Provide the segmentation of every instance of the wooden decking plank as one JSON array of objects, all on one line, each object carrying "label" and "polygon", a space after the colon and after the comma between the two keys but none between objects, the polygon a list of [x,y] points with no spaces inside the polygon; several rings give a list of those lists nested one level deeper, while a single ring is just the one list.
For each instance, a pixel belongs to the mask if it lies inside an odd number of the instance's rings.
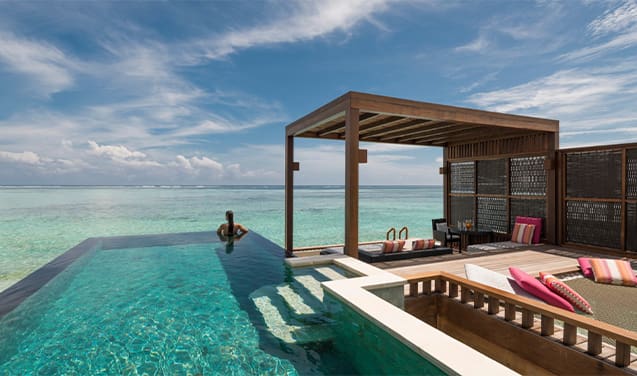
[{"label": "wooden decking plank", "polygon": [[475,264],[500,273],[509,275],[508,267],[513,266],[517,267],[532,275],[537,275],[540,271],[557,274],[572,271],[578,271],[576,258],[560,256],[539,251],[527,250],[522,251],[462,259],[433,263],[392,268],[387,270],[404,278],[409,278],[424,272],[439,271],[443,271],[464,277],[464,265],[467,263]]}]

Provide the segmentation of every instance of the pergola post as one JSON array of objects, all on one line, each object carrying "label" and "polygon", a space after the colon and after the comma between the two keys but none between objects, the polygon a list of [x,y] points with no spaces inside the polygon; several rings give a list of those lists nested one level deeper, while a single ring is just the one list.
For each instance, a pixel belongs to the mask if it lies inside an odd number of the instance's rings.
[{"label": "pergola post", "polygon": [[546,225],[546,239],[549,244],[558,244],[558,235],[559,231],[558,220],[559,213],[558,206],[558,202],[560,198],[558,187],[558,174],[560,170],[557,165],[557,157],[556,152],[559,148],[559,131],[557,131],[552,135],[548,136],[548,159],[546,168],[547,178],[546,196],[547,202]]},{"label": "pergola post", "polygon": [[293,182],[295,166],[294,161],[294,137],[290,135],[286,135],[285,150],[285,244],[286,256],[289,257],[293,255]]},{"label": "pergola post", "polygon": [[344,253],[351,257],[358,258],[358,234],[359,230],[358,223],[359,173],[359,109],[348,106],[346,110],[345,119],[345,220]]}]

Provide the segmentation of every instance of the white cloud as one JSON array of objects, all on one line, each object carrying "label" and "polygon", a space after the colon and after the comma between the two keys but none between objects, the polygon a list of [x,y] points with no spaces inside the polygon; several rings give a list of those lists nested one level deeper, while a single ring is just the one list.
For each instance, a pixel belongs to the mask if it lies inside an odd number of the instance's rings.
[{"label": "white cloud", "polygon": [[469,97],[469,102],[499,112],[514,112],[519,111],[546,116],[548,114],[559,117],[566,114],[591,113],[592,109],[602,107],[609,102],[620,99],[617,94],[622,93],[624,99],[628,95],[636,95],[634,87],[637,82],[637,67],[622,66],[605,69],[597,68],[562,70],[548,76],[506,89],[477,93]]},{"label": "white cloud", "polygon": [[206,157],[202,157],[200,158],[195,156],[190,159],[190,164],[195,168],[201,168],[214,170],[219,172],[223,172],[223,165],[220,163]]},{"label": "white cloud", "polygon": [[467,52],[486,53],[490,43],[485,36],[481,35],[479,37],[472,41],[464,45],[455,48],[455,52]]},{"label": "white cloud", "polygon": [[594,36],[602,36],[611,33],[621,32],[634,26],[637,22],[637,3],[631,0],[622,3],[614,9],[607,10],[604,14],[591,22],[587,27],[590,33]]},{"label": "white cloud", "polygon": [[378,22],[373,19],[373,15],[387,9],[389,0],[347,0],[305,1],[301,0],[287,3],[288,7],[278,18],[271,22],[249,28],[227,32],[219,36],[197,42],[196,44],[203,49],[205,57],[209,59],[220,59],[239,50],[257,46],[299,42],[314,39],[337,31],[348,32],[363,21],[368,21],[378,26]]},{"label": "white cloud", "polygon": [[0,160],[29,164],[33,165],[37,165],[41,164],[40,156],[36,153],[30,151],[26,151],[18,153],[19,152],[14,152],[0,151]]},{"label": "white cloud", "polygon": [[7,66],[9,70],[31,77],[37,85],[36,88],[38,93],[43,93],[44,96],[63,90],[71,86],[73,82],[72,68],[74,64],[71,61],[61,50],[47,43],[20,38],[10,33],[0,32],[0,62]]},{"label": "white cloud", "polygon": [[131,150],[124,146],[120,145],[98,145],[95,141],[89,140],[88,143],[92,154],[100,156],[105,156],[109,157],[113,159],[141,159],[146,158],[146,154],[138,151]]},{"label": "white cloud", "polygon": [[560,61],[576,61],[589,60],[598,56],[626,49],[637,45],[637,3],[632,0],[624,2],[616,8],[608,10],[601,16],[592,21],[587,27],[590,34],[596,38],[608,37],[605,41],[562,54],[558,59]]}]

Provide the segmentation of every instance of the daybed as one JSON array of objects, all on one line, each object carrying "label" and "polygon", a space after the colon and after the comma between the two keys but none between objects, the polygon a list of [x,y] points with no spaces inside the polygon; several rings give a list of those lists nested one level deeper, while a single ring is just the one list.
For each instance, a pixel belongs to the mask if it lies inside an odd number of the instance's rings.
[{"label": "daybed", "polygon": [[383,253],[380,248],[380,245],[376,244],[361,246],[358,251],[360,260],[369,263],[400,260],[415,258],[452,254],[453,250],[450,248],[437,246],[433,248],[418,250],[404,250],[399,252],[387,253]]},{"label": "daybed", "polygon": [[477,252],[484,252],[505,249],[516,249],[539,245],[540,241],[541,231],[543,219],[541,218],[516,216],[516,219],[513,232],[510,236],[503,234],[499,237],[506,236],[511,240],[496,242],[476,244],[467,246],[466,250],[468,253]]}]

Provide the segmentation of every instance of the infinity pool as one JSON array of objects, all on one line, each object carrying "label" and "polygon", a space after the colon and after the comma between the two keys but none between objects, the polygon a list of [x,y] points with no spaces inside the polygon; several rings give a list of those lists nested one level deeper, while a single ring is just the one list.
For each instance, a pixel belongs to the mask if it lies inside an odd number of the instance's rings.
[{"label": "infinity pool", "polygon": [[[342,318],[344,313],[332,314],[324,310],[320,282],[332,278],[347,278],[348,274],[341,270],[291,269],[284,265],[282,249],[253,232],[233,245],[220,241],[214,236],[197,233],[190,238],[187,234],[155,237],[105,238],[95,246],[75,253],[76,260],[0,319],[0,374],[138,374],[195,375],[199,374],[238,375],[353,374],[387,372],[387,368],[373,365],[384,363],[380,355],[361,346],[360,365],[351,361],[351,346],[356,340],[336,333],[366,325],[363,318],[358,323],[349,312],[345,323]],[[404,346],[405,356],[412,360],[408,368],[391,368],[392,373],[413,373],[419,371],[440,372]],[[396,340],[379,330],[373,331],[374,341],[388,343],[395,352],[399,345]],[[375,343],[374,348],[385,348]]]}]

